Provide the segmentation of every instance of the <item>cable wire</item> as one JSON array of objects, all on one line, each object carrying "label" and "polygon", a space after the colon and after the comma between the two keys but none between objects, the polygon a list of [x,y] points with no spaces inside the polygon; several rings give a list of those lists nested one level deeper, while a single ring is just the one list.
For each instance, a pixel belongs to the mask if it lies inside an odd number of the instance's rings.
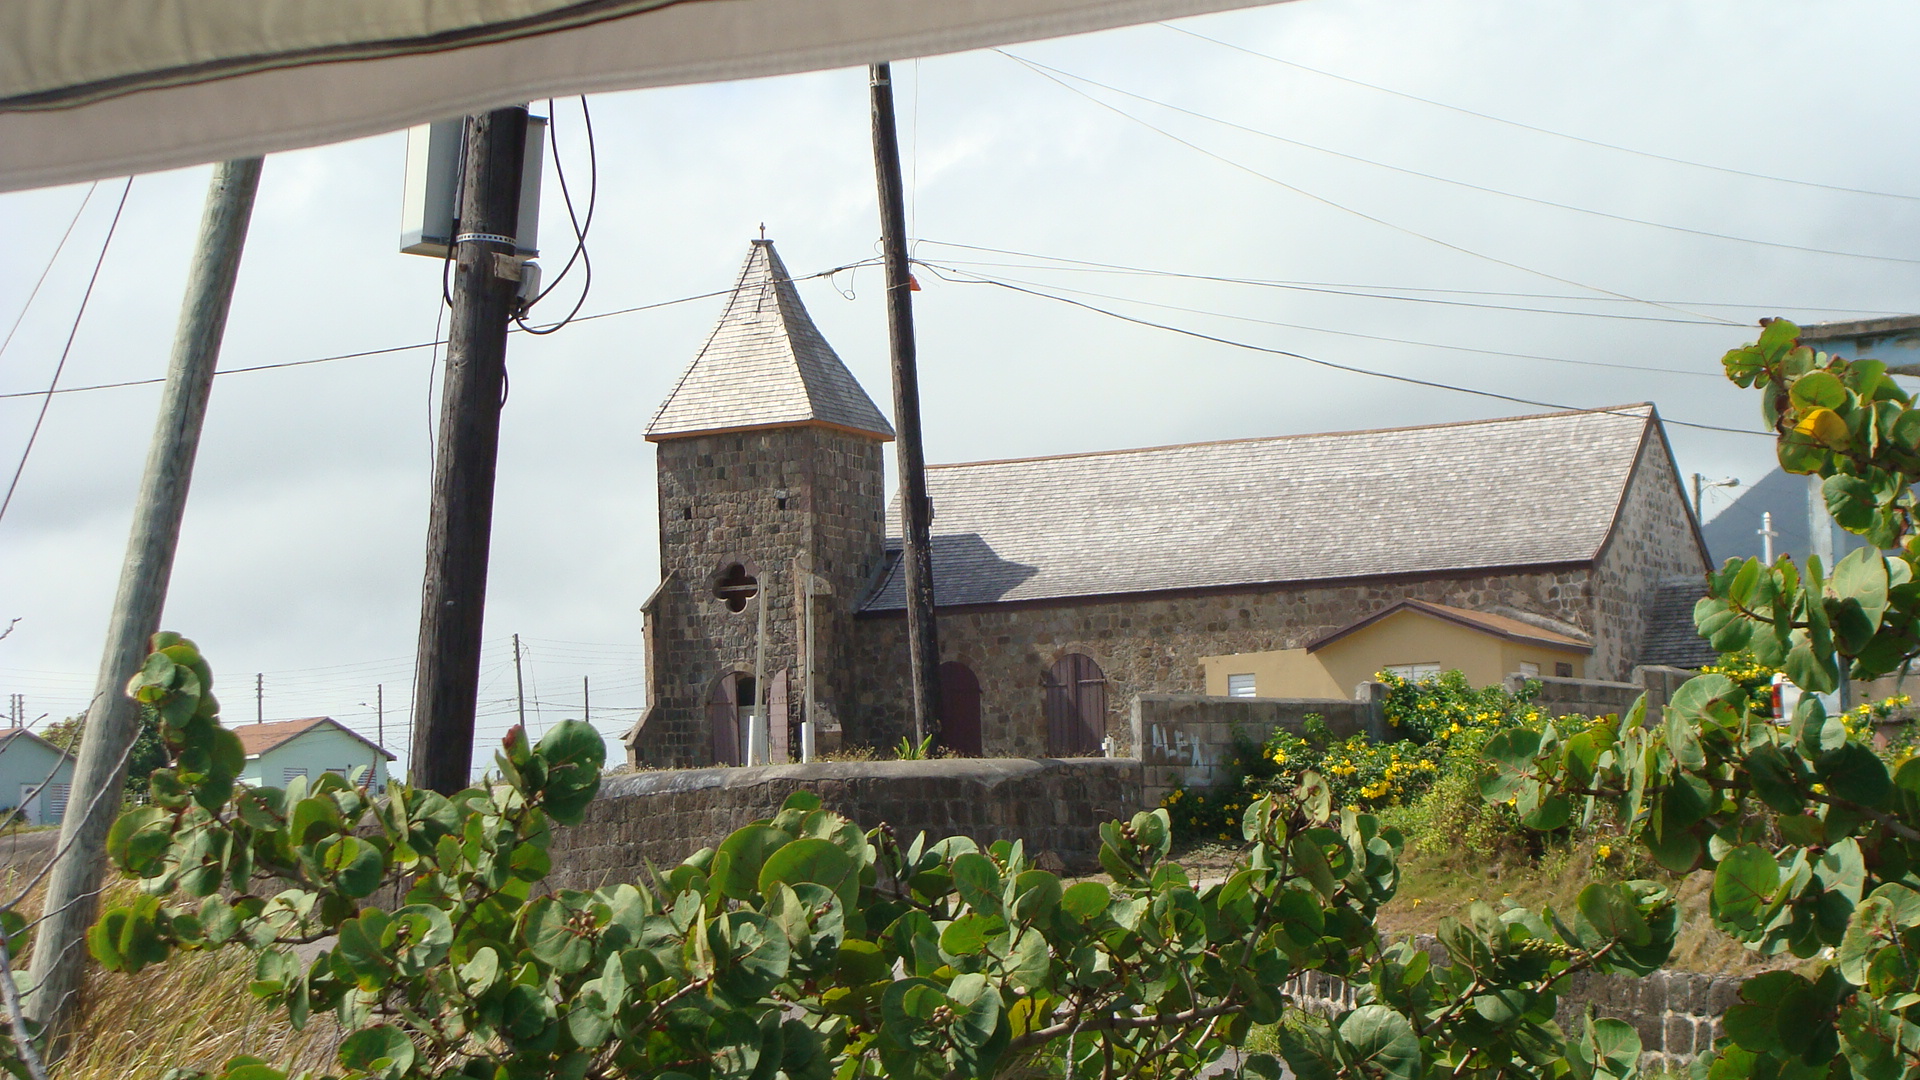
[{"label": "cable wire", "polygon": [[1456,244],[1353,208],[1285,181],[1195,143],[1089,94],[1075,86],[1002,50],[993,50],[1041,77],[1090,102],[1206,156],[1299,195],[1332,208],[1407,235],[1465,255],[1567,285],[1633,302],[1700,318],[1712,319],[1727,325],[1743,325],[1738,322],[1671,305],[1643,299],[1557,275]]},{"label": "cable wire", "polygon": [[59,380],[69,356],[125,206],[133,178],[129,177],[125,184],[78,308],[48,387],[43,396],[40,408],[4,497],[0,499],[0,519],[4,519],[5,514],[11,503],[47,413]]},{"label": "cable wire", "polygon": [[952,269],[987,280],[1005,281],[1070,294],[1263,325],[1390,343],[1500,357],[1538,361],[1577,366],[1722,380],[1723,374],[1717,371],[1699,371],[1604,362],[1449,345],[1439,343],[1281,321],[1073,288],[1052,284],[984,274],[966,269],[971,264],[963,263],[941,264],[940,269]]},{"label": "cable wire", "polygon": [[[590,113],[586,96],[579,97],[589,156],[589,192],[584,220],[576,213],[557,140],[556,109],[552,99],[548,100],[548,134],[553,153],[555,170],[576,242],[574,251],[558,275],[515,315],[515,322],[526,332],[540,336],[556,333],[573,321],[585,303],[592,286],[592,267],[587,242],[597,203],[597,151]],[[566,278],[577,261],[583,266],[584,282],[580,295],[568,315],[554,324],[537,328],[528,324],[523,315],[549,294]]]},{"label": "cable wire", "polygon": [[88,188],[56,246],[39,275],[11,326],[4,340],[0,340],[0,355],[4,355],[41,289],[99,185],[99,181],[94,181]]},{"label": "cable wire", "polygon": [[[1286,357],[1338,371],[1542,408],[1626,416],[1632,415],[1613,408],[1584,408],[1357,367],[1326,360],[1303,353],[1256,344],[1132,316],[1046,291],[974,275],[969,279],[948,278],[941,272],[966,273],[955,269],[921,261],[923,265],[951,283],[988,285],[1076,307],[1122,321],[1245,350]],[[1772,433],[1725,427],[1664,418],[1663,423],[1703,430],[1773,438]]]},{"label": "cable wire", "polygon": [[1857,188],[1771,175],[1684,159],[1602,141],[1530,124],[1397,90],[1316,68],[1206,35],[1181,26],[1160,22],[1161,27],[1226,48],[1327,78],[1477,118],[1534,132],[1610,150],[1675,164],[1754,179],[1851,194],[1920,202],[1920,195],[1914,195]]},{"label": "cable wire", "polygon": [[1377,168],[1484,193],[1513,199],[1542,206],[1701,237],[1812,254],[1916,265],[1920,265],[1920,259],[1846,251],[1759,239],[1648,220],[1517,193],[1391,164],[1313,144],[1190,109],[1003,51],[1005,55],[1038,69],[1185,115],[1286,144]]},{"label": "cable wire", "polygon": [[[1085,268],[1084,272],[1117,273],[1208,281],[1377,299],[1434,302],[1422,297],[1395,295],[1404,292],[1572,301],[1594,303],[1637,303],[1641,301],[1599,296],[1411,286],[1370,285],[1240,277],[1202,274],[1060,256],[928,238],[916,238],[918,243],[1071,265],[1033,267],[1021,264],[970,263],[962,264],[1067,271]],[[1738,308],[1769,312],[1787,310],[1841,314],[1902,316],[1912,314],[1909,310],[1822,307],[1796,304],[1769,304],[1671,300],[1662,302],[1678,306]],[[1518,306],[1497,309],[1546,314],[1589,315],[1611,318],[1648,318],[1614,315],[1603,312],[1580,312]]]},{"label": "cable wire", "polygon": [[[225,369],[215,373],[223,375],[283,369],[344,360],[405,352],[445,345],[445,339],[291,361],[287,361]],[[733,286],[684,297],[634,306],[577,317],[574,322],[584,322],[663,308],[731,294],[736,291]],[[0,393],[0,400],[42,396],[47,393],[66,394],[158,384],[165,381],[164,376],[42,391],[21,391]],[[795,283],[832,276],[854,267],[876,264],[882,261],[878,257],[842,265],[811,274],[787,279]]]}]

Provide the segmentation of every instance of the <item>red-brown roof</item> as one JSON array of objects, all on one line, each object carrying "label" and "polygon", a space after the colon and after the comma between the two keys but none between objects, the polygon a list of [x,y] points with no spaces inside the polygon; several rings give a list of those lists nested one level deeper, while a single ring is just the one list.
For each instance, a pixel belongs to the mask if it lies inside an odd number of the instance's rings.
[{"label": "red-brown roof", "polygon": [[1586,653],[1592,650],[1591,642],[1536,626],[1511,617],[1412,599],[1406,599],[1309,642],[1306,647],[1308,651],[1317,651],[1321,648],[1403,610],[1413,610],[1509,640]]},{"label": "red-brown roof", "polygon": [[389,761],[396,757],[330,717],[321,716],[282,721],[235,725],[231,728],[239,737],[248,758],[256,757],[289,741],[322,724],[332,725],[384,754]]}]

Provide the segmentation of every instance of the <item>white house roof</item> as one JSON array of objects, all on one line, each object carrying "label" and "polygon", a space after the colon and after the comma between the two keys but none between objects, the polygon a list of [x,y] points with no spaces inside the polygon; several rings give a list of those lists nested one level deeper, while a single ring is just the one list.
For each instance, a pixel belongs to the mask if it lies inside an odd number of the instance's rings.
[{"label": "white house roof", "polygon": [[231,729],[239,736],[248,760],[258,758],[264,753],[284,745],[323,725],[336,728],[381,754],[389,761],[395,760],[395,755],[330,717],[320,716],[292,720],[235,725]]}]

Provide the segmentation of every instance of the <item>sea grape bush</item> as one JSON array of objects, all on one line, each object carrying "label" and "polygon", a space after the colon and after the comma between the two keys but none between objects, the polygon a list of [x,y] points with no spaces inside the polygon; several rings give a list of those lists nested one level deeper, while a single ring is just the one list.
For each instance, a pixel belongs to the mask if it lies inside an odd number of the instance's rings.
[{"label": "sea grape bush", "polygon": [[[103,914],[88,943],[105,968],[136,972],[184,951],[230,950],[254,965],[253,992],[299,1028],[328,1013],[342,1029],[335,1075],[359,1080],[661,1077],[665,1080],[954,1080],[1042,1069],[1100,1078],[1190,1076],[1287,1012],[1286,980],[1312,970],[1344,977],[1359,987],[1357,1007],[1329,1018],[1288,1017],[1280,1047],[1296,1076],[1408,1079],[1508,1075],[1627,1078],[1640,1048],[1627,1025],[1600,1019],[1569,1043],[1553,1021],[1557,990],[1574,970],[1643,971],[1657,967],[1674,937],[1674,904],[1663,888],[1644,882],[1591,887],[1565,917],[1479,908],[1440,934],[1450,965],[1402,945],[1381,949],[1374,916],[1397,888],[1401,838],[1370,815],[1335,808],[1326,782],[1309,773],[1288,793],[1253,800],[1239,823],[1245,857],[1223,880],[1197,884],[1169,856],[1169,816],[1159,811],[1102,826],[1100,860],[1109,880],[1068,882],[1035,866],[1019,844],[897,838],[884,826],[865,832],[804,794],[671,869],[589,891],[543,891],[553,830],[580,822],[598,786],[604,744],[586,724],[561,723],[534,745],[516,728],[496,756],[497,777],[449,797],[396,784],[380,798],[333,774],[283,789],[238,786],[239,741],[218,723],[209,666],[192,642],[164,633],[129,691],[158,711],[173,764],[151,778],[152,803],[123,814],[109,836],[112,862],[139,883],[140,896]],[[285,1080],[277,1066],[241,1057],[209,1072],[176,1069],[174,1079]],[[1239,1064],[1243,1076],[1279,1077],[1276,1059],[1254,1054]]]},{"label": "sea grape bush", "polygon": [[1749,979],[1724,1019],[1726,1037],[1696,1071],[1711,1077],[1856,1077],[1872,1080],[1920,1075],[1920,765],[1906,745],[1877,750],[1870,738],[1879,706],[1830,717],[1813,694],[1804,695],[1790,716],[1775,717],[1753,674],[1781,669],[1802,688],[1831,692],[1846,675],[1869,678],[1907,668],[1920,648],[1920,544],[1912,486],[1920,477],[1920,412],[1876,360],[1847,360],[1800,345],[1795,325],[1779,320],[1766,323],[1757,343],[1727,353],[1724,366],[1733,382],[1762,391],[1762,415],[1778,435],[1778,458],[1788,472],[1817,475],[1834,520],[1870,543],[1834,564],[1730,560],[1712,576],[1694,614],[1699,631],[1729,658],[1681,686],[1653,727],[1640,706],[1618,725],[1505,732],[1488,743],[1487,798],[1513,801],[1528,825],[1549,829],[1605,806],[1672,872],[1711,869],[1713,921],[1756,951],[1817,961],[1799,970],[1770,972]]}]

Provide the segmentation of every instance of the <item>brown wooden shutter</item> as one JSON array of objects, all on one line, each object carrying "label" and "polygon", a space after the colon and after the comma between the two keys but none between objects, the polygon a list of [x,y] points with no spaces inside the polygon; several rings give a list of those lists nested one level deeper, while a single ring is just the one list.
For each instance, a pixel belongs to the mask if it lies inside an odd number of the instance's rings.
[{"label": "brown wooden shutter", "polygon": [[781,668],[772,678],[769,683],[767,698],[768,732],[768,761],[772,764],[783,764],[790,761],[789,698],[789,669]]},{"label": "brown wooden shutter", "polygon": [[1071,653],[1060,658],[1049,671],[1045,683],[1049,755],[1057,757],[1084,756],[1100,752],[1106,725],[1106,690],[1104,676],[1097,664],[1087,655]]}]

